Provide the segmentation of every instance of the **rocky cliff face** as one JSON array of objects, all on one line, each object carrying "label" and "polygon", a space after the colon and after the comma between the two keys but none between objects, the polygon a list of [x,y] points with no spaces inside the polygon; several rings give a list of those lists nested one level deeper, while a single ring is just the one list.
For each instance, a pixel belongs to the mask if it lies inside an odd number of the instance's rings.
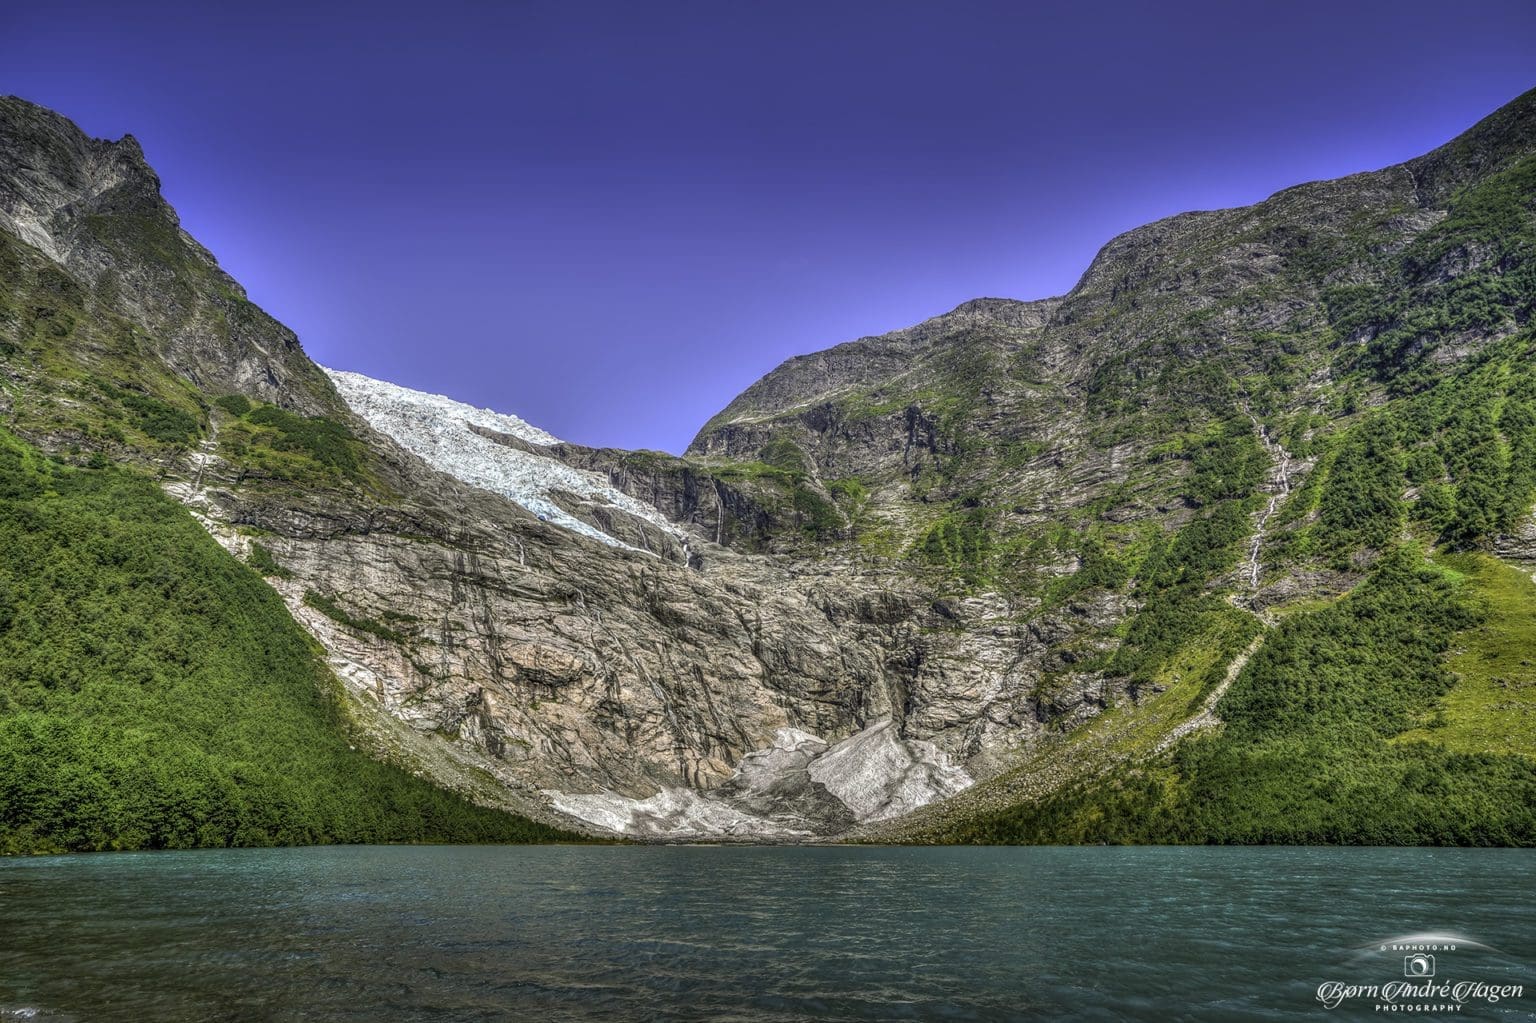
[{"label": "rocky cliff face", "polygon": [[[1457,197],[1530,163],[1535,100],[1528,95],[1440,151],[1403,166],[1288,190],[1250,208],[1173,217],[1110,241],[1069,295],[1034,303],[982,298],[915,327],[788,361],[706,424],[684,458],[568,446],[521,420],[350,374],[322,372],[178,226],[135,142],[90,140],[64,119],[18,100],[0,99],[0,351],[7,385],[0,408],[17,431],[66,459],[109,458],[150,468],[224,545],[260,569],[327,653],[362,714],[393,755],[439,781],[545,818],[647,835],[825,836],[890,822],[1027,764],[1037,778],[1056,777],[1050,750],[1108,708],[1140,707],[1203,676],[1218,680],[1287,605],[1348,590],[1381,544],[1332,525],[1329,497],[1362,419],[1413,372],[1454,373],[1523,326],[1516,300],[1498,320],[1421,323],[1380,295],[1439,294],[1448,282],[1497,280],[1525,264],[1458,227]],[[1477,541],[1529,556],[1529,518]],[[1173,734],[1199,707],[1178,718],[1146,714],[1146,727]],[[1445,466],[1412,486],[1457,486],[1457,469]]]},{"label": "rocky cliff face", "polygon": [[0,98],[0,223],[18,240],[49,258],[89,291],[92,306],[117,312],[143,329],[157,357],[184,378],[211,394],[244,393],[313,414],[336,412],[338,405],[323,375],[303,353],[295,335],[247,300],[244,290],[181,226],[174,210],[160,197],[160,182],[132,135],[114,142],[89,138],[63,116],[12,97]]}]

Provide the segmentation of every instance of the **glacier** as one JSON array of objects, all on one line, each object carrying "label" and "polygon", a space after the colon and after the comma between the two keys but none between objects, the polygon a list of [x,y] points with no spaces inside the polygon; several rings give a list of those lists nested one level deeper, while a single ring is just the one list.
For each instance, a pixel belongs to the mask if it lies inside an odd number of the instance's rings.
[{"label": "glacier", "polygon": [[562,441],[516,416],[474,406],[445,396],[419,391],[351,372],[322,367],[347,405],[367,423],[437,469],[469,485],[506,497],[549,523],[613,547],[655,555],[620,540],[566,512],[550,497],[553,490],[565,491],[643,519],[688,548],[688,534],[652,506],[621,492],[600,474],[571,467],[554,457],[514,448],[477,432],[475,428],[513,437],[534,447],[550,447]]}]

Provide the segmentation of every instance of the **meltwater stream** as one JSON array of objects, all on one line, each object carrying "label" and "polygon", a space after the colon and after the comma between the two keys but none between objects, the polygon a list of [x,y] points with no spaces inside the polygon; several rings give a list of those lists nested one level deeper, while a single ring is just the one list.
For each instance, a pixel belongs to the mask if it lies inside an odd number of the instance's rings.
[{"label": "meltwater stream", "polygon": [[[336,847],[332,848],[103,855],[0,861],[0,1020],[651,1020],[1123,1020],[1355,1019],[1417,1004],[1450,1004],[1458,985],[1485,985],[1459,1005],[1454,1018],[1532,1018],[1536,1013],[1536,853],[1506,850],[1149,848]],[[1404,985],[1405,956],[1428,955],[1448,995],[1347,996],[1332,1010],[1317,999],[1320,985]],[[1441,1018],[1451,1010],[1418,1010],[1414,1018]],[[1405,948],[1381,947],[1410,934]]]}]

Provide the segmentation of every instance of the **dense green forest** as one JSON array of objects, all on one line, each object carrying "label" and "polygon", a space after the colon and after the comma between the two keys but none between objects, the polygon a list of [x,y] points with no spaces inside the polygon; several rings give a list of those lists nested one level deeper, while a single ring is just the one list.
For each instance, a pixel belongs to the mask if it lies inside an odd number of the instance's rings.
[{"label": "dense green forest", "polygon": [[110,467],[74,468],[49,460],[10,434],[0,430],[0,853],[354,842],[528,842],[578,838],[528,820],[471,804],[352,747],[343,696],[318,651],[259,575],[224,552],[185,511],[138,471]]}]

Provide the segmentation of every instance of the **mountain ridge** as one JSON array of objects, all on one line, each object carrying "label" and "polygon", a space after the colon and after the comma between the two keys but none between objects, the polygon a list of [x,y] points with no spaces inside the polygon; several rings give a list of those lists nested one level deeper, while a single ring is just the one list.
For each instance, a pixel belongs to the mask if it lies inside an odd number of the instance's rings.
[{"label": "mountain ridge", "polygon": [[[0,100],[0,338],[5,376],[0,415],[29,442],[88,473],[100,462],[151,472],[224,548],[257,569],[318,644],[380,751],[437,782],[547,822],[655,838],[856,836],[923,840],[1352,840],[1386,826],[1362,801],[1427,777],[1457,793],[1489,786],[1526,806],[1533,781],[1520,725],[1526,677],[1515,670],[1508,700],[1444,702],[1458,683],[1442,663],[1498,572],[1446,568],[1460,548],[1536,567],[1536,379],[1532,379],[1533,92],[1417,162],[1285,190],[1254,206],[1170,217],[1111,239],[1067,296],[1033,302],[978,298],[918,325],[786,361],[705,424],[684,458],[547,443],[403,391],[402,402],[482,451],[475,465],[441,459],[384,420],[353,409],[290,335],[229,288],[142,177],[123,210],[77,186],[86,168],[67,166],[40,184],[23,172],[65,125]],[[1536,822],[1483,816],[1459,795],[1437,810],[1417,805],[1400,834],[1531,842]],[[515,497],[477,473],[507,458],[573,483]],[[1472,712],[1501,738],[1475,762],[1446,756],[1429,714],[1460,736]],[[1359,609],[1419,623],[1438,646],[1411,648],[1372,630]],[[654,550],[629,498],[645,502],[672,524],[676,545]],[[1274,757],[1287,747],[1335,788],[1304,792]],[[1264,797],[1247,809],[1231,800],[1233,778]],[[63,150],[88,165],[95,151],[77,139]],[[1290,830],[1274,807],[1306,805]],[[43,223],[52,253],[28,243]],[[1154,808],[1180,806],[1177,828]]]},{"label": "mountain ridge", "polygon": [[[1471,161],[1479,166],[1470,176],[1493,174],[1509,160],[1536,147],[1536,88],[1518,97],[1447,142],[1426,154],[1373,170],[1355,172],[1340,178],[1314,180],[1283,188],[1254,204],[1231,208],[1181,211],[1122,232],[1099,248],[1074,286],[1062,295],[1037,299],[979,298],[966,301],[950,312],[887,334],[862,337],[811,353],[793,356],[752,385],[703,426],[687,451],[702,454],[707,448],[700,443],[714,424],[724,423],[738,403],[767,389],[772,378],[827,356],[876,341],[892,341],[926,334],[924,327],[948,325],[945,321],[982,304],[999,303],[1039,309],[1045,315],[1037,322],[1015,324],[1042,327],[1077,294],[1104,287],[1099,278],[1113,274],[1113,265],[1124,251],[1147,247],[1147,240],[1181,234],[1272,203],[1308,198],[1316,193],[1347,182],[1372,181],[1404,171],[1412,177],[1415,191],[1426,201],[1436,198],[1469,174],[1458,170]],[[909,353],[922,344],[904,350]]]}]

